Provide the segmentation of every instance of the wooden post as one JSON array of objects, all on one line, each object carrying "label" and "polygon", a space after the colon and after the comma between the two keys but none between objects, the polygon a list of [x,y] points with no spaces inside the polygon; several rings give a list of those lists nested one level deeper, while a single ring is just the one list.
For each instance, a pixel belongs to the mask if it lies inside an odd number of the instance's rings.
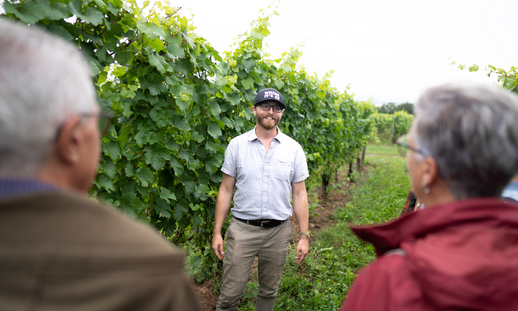
[{"label": "wooden post", "polygon": [[366,151],[366,145],[365,145],[362,150],[361,155],[361,166],[363,169],[365,157]]},{"label": "wooden post", "polygon": [[322,174],[322,182],[323,194],[324,200],[327,200],[327,187],[329,184],[329,178],[326,174]]},{"label": "wooden post", "polygon": [[396,138],[396,126],[397,116],[395,116],[393,120],[392,135],[392,142],[394,145]]},{"label": "wooden post", "polygon": [[353,170],[353,163],[352,160],[349,164],[348,177],[350,178],[352,176]]}]

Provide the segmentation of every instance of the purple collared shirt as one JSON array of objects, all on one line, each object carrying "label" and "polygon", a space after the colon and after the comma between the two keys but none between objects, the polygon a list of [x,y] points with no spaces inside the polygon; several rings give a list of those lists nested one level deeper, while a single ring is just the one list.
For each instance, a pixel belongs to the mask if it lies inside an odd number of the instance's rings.
[{"label": "purple collared shirt", "polygon": [[56,191],[59,189],[54,186],[50,184],[35,180],[31,179],[22,179],[4,178],[0,178],[0,199],[4,199],[6,198],[25,195],[34,193],[39,192],[43,192]]},{"label": "purple collared shirt", "polygon": [[225,152],[225,160],[221,171],[236,179],[236,190],[233,198],[234,206],[231,210],[235,217],[249,220],[266,219],[287,220],[292,214],[293,210],[290,200],[292,189],[292,184],[303,181],[309,176],[307,164],[304,152],[301,146],[294,140],[281,132],[279,128],[276,137],[272,139],[270,148],[267,154],[264,146],[257,136],[254,129],[250,131],[232,139]]}]

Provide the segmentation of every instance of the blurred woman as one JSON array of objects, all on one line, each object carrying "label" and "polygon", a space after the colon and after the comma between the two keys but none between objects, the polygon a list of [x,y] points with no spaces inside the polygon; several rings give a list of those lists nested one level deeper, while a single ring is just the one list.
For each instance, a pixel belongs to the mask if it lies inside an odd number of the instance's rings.
[{"label": "blurred woman", "polygon": [[497,87],[467,84],[448,84],[428,89],[422,94],[416,105],[416,118],[407,139],[398,143],[408,149],[407,162],[412,188],[426,208],[416,213],[410,213],[385,225],[352,229],[360,239],[372,243],[378,256],[377,260],[361,271],[346,298],[342,310],[516,310],[518,306],[518,205],[506,203],[500,199],[503,189],[518,170],[518,96]]}]

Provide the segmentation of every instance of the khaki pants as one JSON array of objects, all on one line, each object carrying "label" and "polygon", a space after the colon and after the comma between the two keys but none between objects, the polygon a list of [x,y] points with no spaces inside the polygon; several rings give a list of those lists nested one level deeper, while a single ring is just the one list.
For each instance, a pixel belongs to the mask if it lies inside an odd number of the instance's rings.
[{"label": "khaki pants", "polygon": [[289,244],[292,237],[291,226],[289,219],[281,225],[271,228],[263,228],[246,224],[233,218],[226,234],[226,251],[224,261],[222,286],[216,309],[220,311],[227,310],[237,310],[238,303],[245,289],[254,258],[258,256],[259,291],[256,304],[256,311],[272,311],[274,306],[281,274],[286,260]]}]

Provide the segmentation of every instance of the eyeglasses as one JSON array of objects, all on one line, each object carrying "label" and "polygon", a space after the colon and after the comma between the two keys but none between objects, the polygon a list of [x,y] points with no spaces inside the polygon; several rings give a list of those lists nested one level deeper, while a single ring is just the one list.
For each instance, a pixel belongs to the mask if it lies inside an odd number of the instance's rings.
[{"label": "eyeglasses", "polygon": [[84,113],[80,114],[83,118],[90,117],[98,117],[98,125],[99,133],[100,131],[102,137],[106,135],[109,131],[111,127],[113,115],[107,111],[102,110],[98,113]]},{"label": "eyeglasses", "polygon": [[280,113],[285,109],[280,106],[272,105],[265,103],[264,103],[262,104],[256,105],[258,106],[264,111],[269,111],[271,107],[275,113]]},{"label": "eyeglasses", "polygon": [[[101,110],[103,111],[101,111],[97,113],[80,113],[79,115],[83,118],[93,117],[97,117],[98,119],[98,127],[100,134],[101,132],[101,137],[103,137],[109,132],[110,128],[111,128],[113,115],[111,113]],[[59,136],[63,126],[63,124],[61,124],[58,129],[54,138],[56,141]]]},{"label": "eyeglasses", "polygon": [[407,149],[415,152],[420,154],[424,156],[429,156],[425,152],[419,149],[412,147],[408,144],[408,137],[407,135],[403,135],[397,139],[396,144],[398,147],[398,152],[402,157],[406,157]]},{"label": "eyeglasses", "polygon": [[[426,153],[422,150],[417,148],[411,147],[408,143],[408,135],[404,135],[397,139],[396,143],[398,147],[398,152],[402,157],[406,157],[407,153],[407,149],[420,154],[426,157],[430,156],[430,157],[434,158],[435,162],[438,163],[437,162],[434,157]],[[444,175],[440,169],[440,167],[436,164],[439,177],[444,180]]]}]

